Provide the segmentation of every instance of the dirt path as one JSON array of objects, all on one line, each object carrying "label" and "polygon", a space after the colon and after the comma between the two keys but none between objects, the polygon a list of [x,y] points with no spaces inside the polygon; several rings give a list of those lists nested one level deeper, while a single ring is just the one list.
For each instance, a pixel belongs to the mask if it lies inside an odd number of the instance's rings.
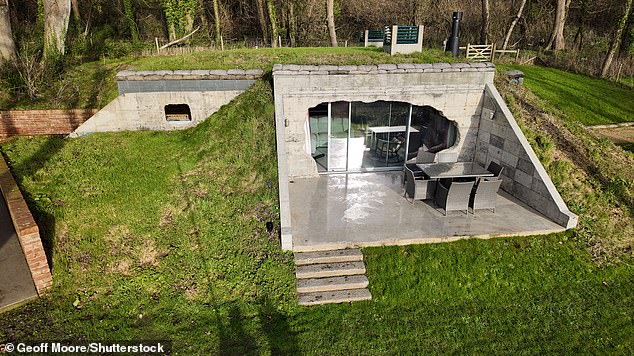
[{"label": "dirt path", "polygon": [[627,127],[608,128],[598,129],[593,129],[592,131],[599,135],[607,138],[617,144],[632,143],[634,142],[634,126],[629,126]]}]

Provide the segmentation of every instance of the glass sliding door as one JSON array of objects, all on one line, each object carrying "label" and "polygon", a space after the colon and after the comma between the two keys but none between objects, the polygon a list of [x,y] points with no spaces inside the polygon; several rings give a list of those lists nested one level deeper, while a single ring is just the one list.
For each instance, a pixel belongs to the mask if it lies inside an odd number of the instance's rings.
[{"label": "glass sliding door", "polygon": [[328,171],[347,171],[348,148],[348,144],[350,117],[350,102],[334,102],[329,104],[329,133],[329,144],[328,167]]},{"label": "glass sliding door", "polygon": [[386,161],[386,166],[391,167],[399,167],[403,166],[405,159],[407,147],[406,148],[407,138],[407,130],[409,119],[411,105],[406,103],[398,102],[389,102],[390,114],[388,124],[388,135],[387,139],[389,140],[388,149],[384,152]]},{"label": "glass sliding door", "polygon": [[323,172],[328,170],[328,156],[329,152],[328,148],[329,138],[329,133],[328,129],[329,125],[328,103],[323,103],[315,107],[309,109],[309,121],[311,150],[311,154],[316,163],[319,172]]},{"label": "glass sliding door", "polygon": [[[421,141],[420,132],[421,127],[411,127],[410,123],[412,112],[412,107],[409,103],[378,101],[369,103],[359,102],[335,102],[321,104],[309,110],[309,117],[313,155],[320,172],[345,172],[381,170],[394,168],[398,169],[404,164],[408,156],[416,154],[416,150]],[[414,137],[414,142],[408,147],[409,137]]]},{"label": "glass sliding door", "polygon": [[357,102],[351,102],[351,109],[350,136],[348,148],[348,170],[353,171],[359,171],[374,167],[374,164],[371,158],[371,144],[372,137],[370,132],[368,129],[368,117],[363,110],[363,103]]},{"label": "glass sliding door", "polygon": [[389,149],[389,133],[387,130],[389,123],[390,108],[388,103],[380,101],[371,103],[355,102],[353,104],[352,116],[354,120],[365,123],[365,140],[367,148],[367,153],[365,154],[363,168],[382,168],[386,167],[385,150]]}]

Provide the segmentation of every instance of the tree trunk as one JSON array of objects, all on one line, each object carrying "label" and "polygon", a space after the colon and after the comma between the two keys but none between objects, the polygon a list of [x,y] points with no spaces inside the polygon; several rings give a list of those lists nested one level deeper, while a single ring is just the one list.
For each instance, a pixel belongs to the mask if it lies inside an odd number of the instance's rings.
[{"label": "tree trunk", "polygon": [[556,10],[554,24],[552,33],[549,41],[546,47],[548,49],[559,50],[563,50],[565,46],[564,30],[567,12],[571,0],[557,0]]},{"label": "tree trunk", "polygon": [[12,31],[10,18],[9,5],[8,0],[0,0],[0,61],[5,60],[10,60],[15,58],[16,52]]},{"label": "tree trunk", "polygon": [[514,28],[520,19],[522,15],[527,0],[522,0],[520,7],[516,16],[512,22],[506,34],[503,44],[502,49],[506,50],[512,34]]},{"label": "tree trunk", "polygon": [[634,37],[634,3],[631,8],[629,16],[628,23],[625,27],[624,32],[622,36],[622,41],[620,45],[620,53],[624,55],[629,53],[634,55],[634,41],[633,43]]},{"label": "tree trunk", "polygon": [[269,18],[271,25],[272,34],[271,35],[271,46],[275,49],[278,45],[278,31],[277,26],[276,11],[275,7],[274,0],[267,0],[267,5]]},{"label": "tree trunk", "polygon": [[78,0],[71,0],[72,10],[73,16],[78,25],[78,27],[81,27],[81,16],[79,10]]},{"label": "tree trunk", "polygon": [[65,51],[65,43],[69,22],[71,7],[71,0],[44,0],[44,16],[45,56],[53,55],[55,53],[63,55]]},{"label": "tree trunk", "polygon": [[[132,0],[123,0],[124,9],[124,13],[127,21],[131,37],[133,43],[139,43],[139,38],[137,26],[135,20],[135,15]],[[75,1],[77,0],[72,0]]]},{"label": "tree trunk", "polygon": [[327,0],[327,18],[329,34],[330,38],[331,46],[336,47],[338,46],[336,32],[334,17],[334,0]]},{"label": "tree trunk", "polygon": [[289,29],[288,34],[291,47],[295,47],[296,45],[297,24],[294,12],[295,12],[294,5],[295,7],[295,0],[290,0],[289,2],[288,13],[288,17]]},{"label": "tree trunk", "polygon": [[482,0],[482,20],[480,38],[480,43],[483,44],[488,44],[488,35],[489,23],[490,13],[489,4],[489,0]]},{"label": "tree trunk", "polygon": [[268,44],[268,29],[264,8],[264,0],[256,0],[257,8],[258,12],[258,16],[262,33],[263,39],[265,44]]},{"label": "tree trunk", "polygon": [[584,27],[587,20],[586,19],[588,0],[580,0],[580,13],[581,15],[578,21],[577,31],[574,37],[573,42],[573,49],[577,51],[581,51],[583,47],[584,33]]},{"label": "tree trunk", "polygon": [[619,45],[622,41],[622,36],[627,23],[630,12],[632,5],[633,0],[627,0],[625,9],[624,14],[619,23],[614,37],[611,42],[610,48],[606,57],[603,64],[601,72],[601,77],[606,77],[611,65],[615,54],[618,49]]},{"label": "tree trunk", "polygon": [[215,37],[214,35],[215,43],[216,47],[219,48],[221,44],[221,27],[220,20],[219,7],[218,0],[213,0],[214,21],[215,27]]}]

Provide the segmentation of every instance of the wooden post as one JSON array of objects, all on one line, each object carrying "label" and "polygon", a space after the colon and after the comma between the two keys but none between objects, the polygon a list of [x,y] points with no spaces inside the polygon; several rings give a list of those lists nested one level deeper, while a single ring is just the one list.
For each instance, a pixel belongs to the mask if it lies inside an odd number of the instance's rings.
[{"label": "wooden post", "polygon": [[520,51],[518,48],[516,51],[516,57],[515,61],[517,62],[519,58]]},{"label": "wooden post", "polygon": [[278,35],[278,47],[282,47],[281,36],[282,35]]},{"label": "wooden post", "polygon": [[223,37],[221,34],[220,38],[221,50],[224,51],[224,44]]},{"label": "wooden post", "polygon": [[157,55],[160,55],[160,49],[158,39],[159,38],[155,37],[155,41],[157,50]]}]

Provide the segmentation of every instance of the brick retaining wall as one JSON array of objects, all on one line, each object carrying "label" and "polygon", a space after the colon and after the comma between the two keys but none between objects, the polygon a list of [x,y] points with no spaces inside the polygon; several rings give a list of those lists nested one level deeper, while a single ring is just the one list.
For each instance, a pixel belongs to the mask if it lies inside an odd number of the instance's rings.
[{"label": "brick retaining wall", "polygon": [[99,110],[93,109],[63,109],[59,110],[12,110],[0,111],[0,138],[5,138],[16,135],[35,135],[58,134],[69,134],[95,114]]},{"label": "brick retaining wall", "polygon": [[24,253],[38,294],[42,295],[44,291],[52,286],[52,277],[44,249],[39,234],[39,229],[35,222],[21,193],[4,159],[0,155],[0,190],[5,200],[13,223],[21,246]]}]

